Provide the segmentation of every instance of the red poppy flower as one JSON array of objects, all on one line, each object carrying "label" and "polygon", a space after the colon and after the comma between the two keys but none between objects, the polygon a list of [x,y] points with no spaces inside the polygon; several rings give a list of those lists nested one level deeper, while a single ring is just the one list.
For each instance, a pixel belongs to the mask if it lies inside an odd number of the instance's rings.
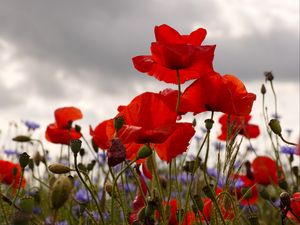
[{"label": "red poppy flower", "polygon": [[139,173],[139,182],[140,182],[143,193],[143,194],[139,188],[137,188],[135,199],[133,201],[132,205],[133,211],[130,215],[129,218],[130,224],[133,224],[138,218],[138,214],[141,209],[145,206],[143,195],[146,196],[147,194],[147,186],[145,181],[141,175]]},{"label": "red poppy flower", "polygon": [[[213,203],[211,199],[207,198],[203,198],[203,200],[202,200],[204,205],[203,210],[200,212],[199,212],[202,221],[205,221],[205,219],[210,222],[213,211]],[[226,208],[222,199],[222,197],[219,197],[219,205],[223,218],[227,220],[232,220],[234,217],[234,211],[231,209],[233,208]],[[216,189],[216,196],[218,197],[222,191],[222,189],[218,187]]]},{"label": "red poppy flower", "polygon": [[248,115],[251,111],[253,103],[256,98],[256,94],[248,93],[243,83],[239,79],[232,75],[226,75],[222,76],[219,74],[215,73],[208,76],[204,76],[198,79],[191,84],[184,92],[181,97],[181,101],[180,110],[182,113],[187,112],[193,112],[196,114],[206,111],[219,111],[227,114],[236,115]]},{"label": "red poppy flower", "polygon": [[[276,165],[276,161],[266,156],[257,156],[252,163],[252,168],[255,182],[264,185],[273,184],[277,185],[279,180],[277,174]],[[278,166],[278,170],[281,175],[280,179],[282,179],[283,175],[282,167]]]},{"label": "red poppy flower", "polygon": [[[2,160],[0,160],[0,183],[6,184],[8,185],[12,185],[14,191],[18,188],[20,180],[21,174],[21,168],[19,164],[16,164],[8,161]],[[26,184],[26,181],[24,177],[22,180],[21,187],[24,188]]]},{"label": "red poppy flower", "polygon": [[238,199],[242,199],[241,202],[242,205],[254,204],[258,199],[258,192],[254,182],[250,180],[250,179],[243,175],[235,175],[234,177],[235,187],[234,192],[236,192],[236,195]]},{"label": "red poppy flower", "polygon": [[[189,143],[189,141],[194,134],[194,130],[191,123],[176,123],[177,114],[175,110],[175,103],[169,102],[175,100],[175,98],[170,98],[163,92],[158,94],[146,92],[134,98],[128,106],[123,106],[119,107],[119,113],[116,117],[122,117],[125,123],[118,133],[117,135],[124,145],[126,149],[126,157],[130,159],[135,158],[137,151],[142,144],[153,144],[159,156],[162,160],[169,161],[186,150]],[[98,146],[107,149],[115,132],[113,126],[113,120],[107,120],[97,126],[95,131],[91,131],[94,141]]]},{"label": "red poppy flower", "polygon": [[56,110],[55,111],[55,118],[56,122],[49,125],[48,126],[46,130],[45,136],[48,141],[54,143],[60,144],[64,144],[68,145],[69,144],[71,140],[78,139],[81,137],[81,133],[77,131],[73,128],[69,128],[74,120],[77,120],[82,118],[82,114],[80,110],[80,109],[73,107],[63,107],[65,108],[60,108]]},{"label": "red poppy flower", "polygon": [[177,84],[178,82],[176,72],[178,69],[180,76],[180,83],[184,83],[185,81],[198,78],[204,75],[210,74],[213,70],[212,62],[214,55],[215,45],[205,46],[201,45],[206,35],[206,30],[202,28],[196,30],[188,35],[181,35],[175,30],[167,25],[156,26],[154,31],[157,41],[151,44],[151,51],[152,55],[146,55],[134,57],[132,60],[135,68],[139,71],[147,74],[165,82]]},{"label": "red poppy flower", "polygon": [[[169,203],[170,210],[168,216],[167,221],[168,219],[168,225],[177,225],[179,224],[177,219],[178,209],[177,204],[177,200],[175,199],[171,199]],[[190,225],[194,224],[195,218],[194,212],[192,211],[187,211],[183,219],[182,225]],[[158,211],[156,213],[156,218],[159,219],[160,215]],[[166,204],[166,202],[163,202],[164,207]]]},{"label": "red poppy flower", "polygon": [[[292,209],[288,212],[287,217],[296,222],[300,222],[300,192],[295,192],[297,193],[294,193],[291,199],[290,207]],[[292,210],[293,214],[291,212]]]},{"label": "red poppy flower", "polygon": [[[231,137],[229,137],[229,139],[237,133],[244,136],[249,139],[254,138],[256,138],[260,133],[259,127],[256,125],[250,124],[248,123],[251,118],[251,115],[242,116],[238,116],[232,115],[230,117],[226,114],[224,114],[219,118],[219,122],[221,125],[221,129],[222,133],[218,136],[218,139],[221,140],[225,141],[227,139],[228,133],[227,133],[229,128],[231,131]],[[228,125],[229,123],[229,127],[228,129]]]}]

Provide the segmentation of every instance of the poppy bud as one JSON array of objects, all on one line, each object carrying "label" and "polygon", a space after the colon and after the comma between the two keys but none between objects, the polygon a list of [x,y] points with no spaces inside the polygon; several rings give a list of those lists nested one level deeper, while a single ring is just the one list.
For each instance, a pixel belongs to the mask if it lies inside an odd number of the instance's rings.
[{"label": "poppy bud", "polygon": [[34,164],[33,159],[30,159],[28,164],[29,168],[33,171],[34,167]]},{"label": "poppy bud", "polygon": [[290,206],[290,201],[291,203],[290,198],[290,197],[289,193],[285,192],[282,192],[280,195],[280,204],[282,209],[285,208],[289,208]]},{"label": "poppy bud", "polygon": [[275,134],[280,135],[281,135],[282,130],[280,124],[279,120],[275,119],[271,119],[269,123],[269,125],[271,129]]},{"label": "poppy bud", "polygon": [[211,119],[207,119],[203,122],[205,122],[205,126],[207,130],[211,130],[212,126],[213,128],[214,121]]},{"label": "poppy bud", "polygon": [[210,184],[211,187],[207,186],[207,185],[202,188],[202,190],[208,198],[213,199],[215,195],[215,193],[212,189],[213,185]]},{"label": "poppy bud", "polygon": [[288,184],[286,180],[284,179],[283,179],[279,181],[278,184],[279,187],[284,190],[288,190]]},{"label": "poppy bud", "polygon": [[39,166],[40,162],[42,161],[42,157],[39,152],[38,150],[34,155],[33,158],[33,162],[34,160],[35,165]]},{"label": "poppy bud", "polygon": [[83,148],[81,148],[79,152],[79,153],[82,158],[85,154],[85,149]]},{"label": "poppy bud", "polygon": [[268,72],[264,72],[266,82],[267,81],[271,81],[275,78],[274,77],[271,71],[266,71]]},{"label": "poppy bud", "polygon": [[198,210],[202,211],[204,207],[204,204],[200,195],[195,195],[192,197],[193,199],[194,204],[196,204],[196,208],[198,212]]},{"label": "poppy bud", "polygon": [[125,148],[124,147],[119,138],[113,138],[111,141],[111,145],[107,152],[108,160],[108,165],[111,167],[113,167],[119,164],[125,160],[126,156]]},{"label": "poppy bud", "polygon": [[145,207],[144,207],[140,209],[137,215],[138,221],[141,222],[145,220]]},{"label": "poppy bud", "polygon": [[98,153],[99,149],[97,145],[96,144],[92,138],[91,140],[92,146],[94,151],[97,153]]},{"label": "poppy bud", "polygon": [[137,159],[143,159],[148,157],[152,154],[152,150],[149,145],[143,145],[139,150],[137,155]]},{"label": "poppy bud", "polygon": [[118,132],[122,127],[125,123],[124,118],[119,116],[120,117],[116,117],[114,120],[114,127],[116,131],[117,134]]},{"label": "poppy bud", "polygon": [[71,140],[71,149],[75,156],[76,154],[77,156],[77,154],[80,150],[81,149],[82,141],[78,139],[74,139],[76,140]]},{"label": "poppy bud", "polygon": [[73,184],[70,178],[69,178],[65,176],[60,176],[54,183],[52,189],[51,196],[51,200],[52,208],[57,210],[58,209],[64,205],[67,200],[68,200],[70,195],[73,188]]},{"label": "poppy bud", "polygon": [[81,126],[80,126],[76,124],[75,127],[75,131],[79,133],[81,132]]},{"label": "poppy bud", "polygon": [[252,196],[252,190],[248,187],[243,187],[245,188],[241,188],[241,192],[245,200],[246,199],[250,199]]},{"label": "poppy bud", "polygon": [[30,142],[31,140],[32,139],[28,136],[22,135],[20,135],[15,137],[11,140],[18,142]]},{"label": "poppy bud", "polygon": [[20,199],[19,208],[20,208],[22,212],[30,214],[31,212],[32,214],[34,203],[34,198],[33,198],[29,196],[25,197],[24,197]]},{"label": "poppy bud", "polygon": [[194,117],[192,123],[193,127],[196,127],[197,123],[196,119]]},{"label": "poppy bud", "polygon": [[264,187],[259,193],[262,198],[266,200],[270,200],[270,198],[271,198],[269,193]]},{"label": "poppy bud", "polygon": [[105,191],[110,195],[108,196],[112,196],[113,192],[113,185],[110,183],[112,182],[106,181],[105,186]]},{"label": "poppy bud", "polygon": [[251,215],[247,215],[249,216],[247,217],[251,225],[260,225],[258,218],[259,217],[255,214],[249,214]]},{"label": "poppy bud", "polygon": [[299,168],[297,166],[293,166],[292,169],[292,171],[296,178],[298,178],[299,174]]},{"label": "poppy bud", "polygon": [[79,163],[78,165],[78,169],[82,171],[87,172],[87,168],[86,167],[83,163]]},{"label": "poppy bud", "polygon": [[88,162],[86,169],[87,167],[88,172],[89,171],[93,170],[93,168],[95,164],[89,163]]},{"label": "poppy bud", "polygon": [[266,88],[264,84],[262,84],[261,88],[261,92],[263,95],[266,94]]},{"label": "poppy bud", "polygon": [[68,173],[72,170],[69,167],[62,164],[56,163],[49,165],[48,168],[52,173],[57,174],[63,174]]},{"label": "poppy bud", "polygon": [[20,153],[19,159],[19,163],[22,169],[23,169],[28,165],[30,156],[25,152],[24,151],[21,155]]}]

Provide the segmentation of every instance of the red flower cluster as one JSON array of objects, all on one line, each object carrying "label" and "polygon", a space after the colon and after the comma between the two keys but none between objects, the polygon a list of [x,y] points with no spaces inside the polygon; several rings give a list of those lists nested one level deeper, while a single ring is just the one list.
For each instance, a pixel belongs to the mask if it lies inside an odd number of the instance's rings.
[{"label": "red flower cluster", "polygon": [[158,94],[147,92],[136,97],[126,106],[119,106],[119,112],[116,117],[122,117],[124,121],[124,124],[117,134],[114,127],[113,119],[107,120],[99,124],[95,129],[90,131],[94,142],[97,146],[103,149],[107,149],[111,146],[111,141],[115,135],[120,139],[125,146],[126,150],[126,156],[129,160],[135,158],[140,147],[144,144],[153,144],[154,147],[159,157],[163,160],[168,162],[173,158],[186,151],[189,141],[195,132],[191,123],[176,123],[177,113],[172,106],[176,106],[172,103],[172,98],[167,97],[164,92]]},{"label": "red flower cluster", "polygon": [[[237,134],[243,135],[244,136],[249,139],[254,138],[256,138],[260,133],[259,127],[256,125],[250,124],[248,123],[251,118],[251,115],[243,116],[237,116],[233,115],[229,116],[226,113],[219,118],[219,122],[221,125],[221,132],[222,132],[218,137],[219,140],[224,140],[224,142],[227,138],[230,139]],[[230,135],[228,138],[228,130],[230,130]]]},{"label": "red flower cluster", "polygon": [[[16,190],[18,187],[20,182],[21,172],[21,168],[19,164],[16,164],[9,161],[1,160],[0,161],[0,183],[1,183],[13,186],[13,190]],[[26,181],[24,177],[22,180],[21,187],[24,188],[26,184]]]},{"label": "red flower cluster", "polygon": [[54,116],[55,114],[55,120],[56,122],[49,125],[48,125],[45,136],[48,141],[53,143],[62,144],[68,145],[69,144],[71,140],[78,139],[81,137],[81,133],[75,130],[75,128],[72,128],[72,122],[75,120],[81,119],[82,118],[82,114],[80,110],[80,109],[73,107],[66,107],[55,110]]}]

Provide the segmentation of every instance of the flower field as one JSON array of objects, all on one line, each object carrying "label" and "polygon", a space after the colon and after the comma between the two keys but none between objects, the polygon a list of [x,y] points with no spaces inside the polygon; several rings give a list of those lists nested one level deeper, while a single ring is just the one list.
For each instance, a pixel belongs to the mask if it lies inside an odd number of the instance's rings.
[{"label": "flower field", "polygon": [[[12,124],[11,127],[23,126],[23,133],[18,132],[0,133],[14,143],[14,148],[6,148],[5,143],[0,151],[0,224],[24,224],[70,225],[74,224],[141,225],[189,225],[196,224],[269,225],[300,224],[300,175],[299,171],[300,139],[293,140],[289,128],[280,123],[278,111],[275,79],[272,72],[264,72],[260,94],[262,96],[261,109],[264,121],[261,125],[252,121],[252,108],[257,96],[249,92],[238,76],[227,74],[221,75],[213,68],[216,45],[202,45],[208,31],[201,27],[186,35],[182,35],[170,26],[163,24],[154,28],[155,41],[151,43],[149,55],[140,55],[132,58],[133,67],[138,71],[162,82],[173,85],[173,89],[167,88],[157,93],[149,92],[140,93],[126,105],[114,106],[117,112],[114,117],[86,127],[80,127],[77,122],[86,118],[78,107],[72,106],[57,108],[46,129],[42,130],[36,122],[22,120],[22,124]],[[267,106],[266,96],[273,98],[273,116]],[[50,154],[47,148],[48,144],[57,147],[57,154]],[[265,132],[264,147],[256,140]],[[35,138],[38,132],[43,134],[43,138]],[[83,134],[82,129],[89,130],[89,134]]]}]

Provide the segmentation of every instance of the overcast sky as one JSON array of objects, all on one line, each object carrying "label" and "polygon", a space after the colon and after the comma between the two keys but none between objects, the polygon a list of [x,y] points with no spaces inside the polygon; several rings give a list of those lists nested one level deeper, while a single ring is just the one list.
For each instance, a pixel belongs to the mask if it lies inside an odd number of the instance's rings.
[{"label": "overcast sky", "polygon": [[[213,68],[222,74],[234,74],[246,83],[248,89],[259,94],[260,85],[264,81],[263,72],[272,70],[274,74],[282,111],[290,126],[298,124],[295,129],[299,131],[299,0],[166,0],[141,1],[143,0],[95,1],[70,0],[50,1],[33,0],[19,1],[12,0],[6,1],[0,0],[0,128],[5,127],[12,120],[30,119],[45,125],[53,121],[53,111],[59,107],[73,105],[81,108],[84,114],[84,124],[96,125],[103,120],[113,116],[118,105],[127,103],[136,95],[144,91],[156,91],[169,86],[139,72],[133,68],[131,60],[133,56],[149,53],[150,44],[154,39],[153,27],[165,23],[184,33],[189,33],[199,27],[206,28],[208,33],[204,44],[217,44]],[[258,113],[261,102],[256,102],[256,108]]]}]

